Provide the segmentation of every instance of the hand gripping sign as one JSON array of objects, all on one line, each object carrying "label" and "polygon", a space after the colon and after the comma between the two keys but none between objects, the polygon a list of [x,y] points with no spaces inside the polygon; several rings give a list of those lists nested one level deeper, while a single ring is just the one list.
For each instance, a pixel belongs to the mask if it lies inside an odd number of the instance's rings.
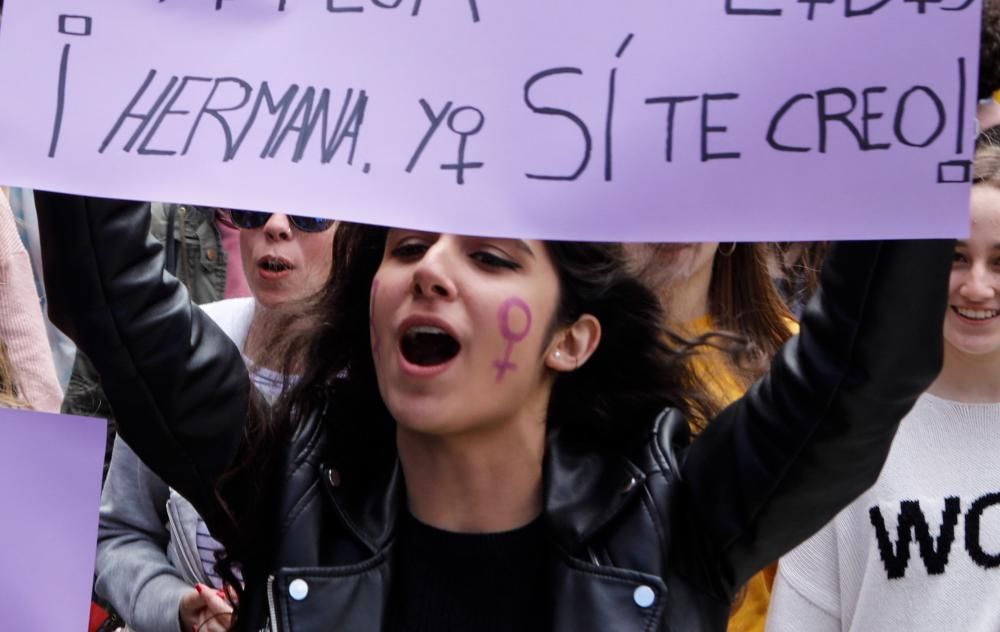
[{"label": "hand gripping sign", "polygon": [[981,4],[980,0],[701,0],[688,2],[559,0],[7,0],[0,39],[0,83],[15,92],[0,102],[0,180],[8,184],[100,195],[320,215],[381,224],[472,234],[592,240],[693,241],[956,236],[966,231]]}]

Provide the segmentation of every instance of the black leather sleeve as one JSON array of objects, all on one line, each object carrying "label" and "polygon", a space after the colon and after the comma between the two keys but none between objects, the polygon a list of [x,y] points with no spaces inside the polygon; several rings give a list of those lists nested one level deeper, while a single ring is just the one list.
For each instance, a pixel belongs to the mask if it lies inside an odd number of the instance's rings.
[{"label": "black leather sleeve", "polygon": [[37,192],[36,199],[50,319],[92,359],[117,419],[119,434],[152,470],[195,505],[215,534],[221,538],[228,523],[215,495],[215,479],[230,466],[239,449],[251,386],[240,352],[204,312],[192,304],[183,285],[164,272],[162,246],[149,236],[148,204]]},{"label": "black leather sleeve", "polygon": [[954,241],[945,240],[840,243],[833,247],[823,268],[820,291],[808,305],[801,322],[801,331],[775,358],[769,371],[746,395],[721,413],[687,451],[681,466],[682,494],[672,524],[678,531],[671,549],[686,576],[729,597],[757,571],[809,536],[835,516],[837,512],[876,481],[899,422],[937,375],[943,360],[942,330]]}]

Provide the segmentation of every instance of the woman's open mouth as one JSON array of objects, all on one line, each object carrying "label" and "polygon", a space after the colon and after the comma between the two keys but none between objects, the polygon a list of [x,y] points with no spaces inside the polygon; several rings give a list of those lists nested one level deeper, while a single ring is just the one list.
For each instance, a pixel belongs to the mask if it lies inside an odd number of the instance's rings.
[{"label": "woman's open mouth", "polygon": [[460,343],[452,336],[441,328],[431,325],[420,324],[412,326],[406,329],[400,341],[400,351],[406,362],[419,367],[432,367],[444,365],[455,357],[461,349]]},{"label": "woman's open mouth", "polygon": [[258,269],[261,275],[265,278],[273,279],[282,277],[288,274],[295,266],[285,258],[268,255],[258,259],[257,264]]},{"label": "woman's open mouth", "polygon": [[1000,310],[971,309],[952,306],[952,310],[962,319],[966,321],[979,322],[985,322],[994,319],[1000,314]]}]

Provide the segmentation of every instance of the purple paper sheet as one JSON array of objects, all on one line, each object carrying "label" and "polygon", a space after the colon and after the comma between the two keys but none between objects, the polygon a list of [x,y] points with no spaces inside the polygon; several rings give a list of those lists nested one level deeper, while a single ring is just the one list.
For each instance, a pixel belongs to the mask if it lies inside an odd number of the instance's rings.
[{"label": "purple paper sheet", "polygon": [[969,162],[973,149],[981,0],[745,0],[629,1],[553,0],[7,0],[0,39],[0,83],[15,92],[0,101],[0,183],[107,196],[322,215],[371,223],[475,234],[569,239],[663,241],[768,240],[955,236],[967,233]]},{"label": "purple paper sheet", "polygon": [[99,419],[26,411],[0,409],[0,506],[4,507],[0,527],[0,542],[4,542],[0,560],[0,614],[3,630],[84,632],[87,628],[95,559],[102,469],[106,436],[106,421]]}]

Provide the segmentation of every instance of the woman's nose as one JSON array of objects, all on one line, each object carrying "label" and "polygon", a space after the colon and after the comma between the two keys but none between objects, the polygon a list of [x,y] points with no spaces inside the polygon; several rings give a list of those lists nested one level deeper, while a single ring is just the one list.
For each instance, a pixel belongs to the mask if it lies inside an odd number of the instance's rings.
[{"label": "woman's nose", "polygon": [[280,241],[292,239],[292,229],[287,215],[279,213],[273,213],[263,227],[266,236],[269,240]]},{"label": "woman's nose", "polygon": [[998,277],[983,266],[979,265],[973,265],[959,290],[962,297],[975,302],[981,302],[994,298],[997,293]]},{"label": "woman's nose", "polygon": [[454,267],[456,263],[454,256],[455,243],[445,237],[441,237],[426,251],[414,269],[412,290],[415,296],[422,297],[430,297],[434,296],[446,299],[454,299],[457,295],[457,287],[453,279]]}]

